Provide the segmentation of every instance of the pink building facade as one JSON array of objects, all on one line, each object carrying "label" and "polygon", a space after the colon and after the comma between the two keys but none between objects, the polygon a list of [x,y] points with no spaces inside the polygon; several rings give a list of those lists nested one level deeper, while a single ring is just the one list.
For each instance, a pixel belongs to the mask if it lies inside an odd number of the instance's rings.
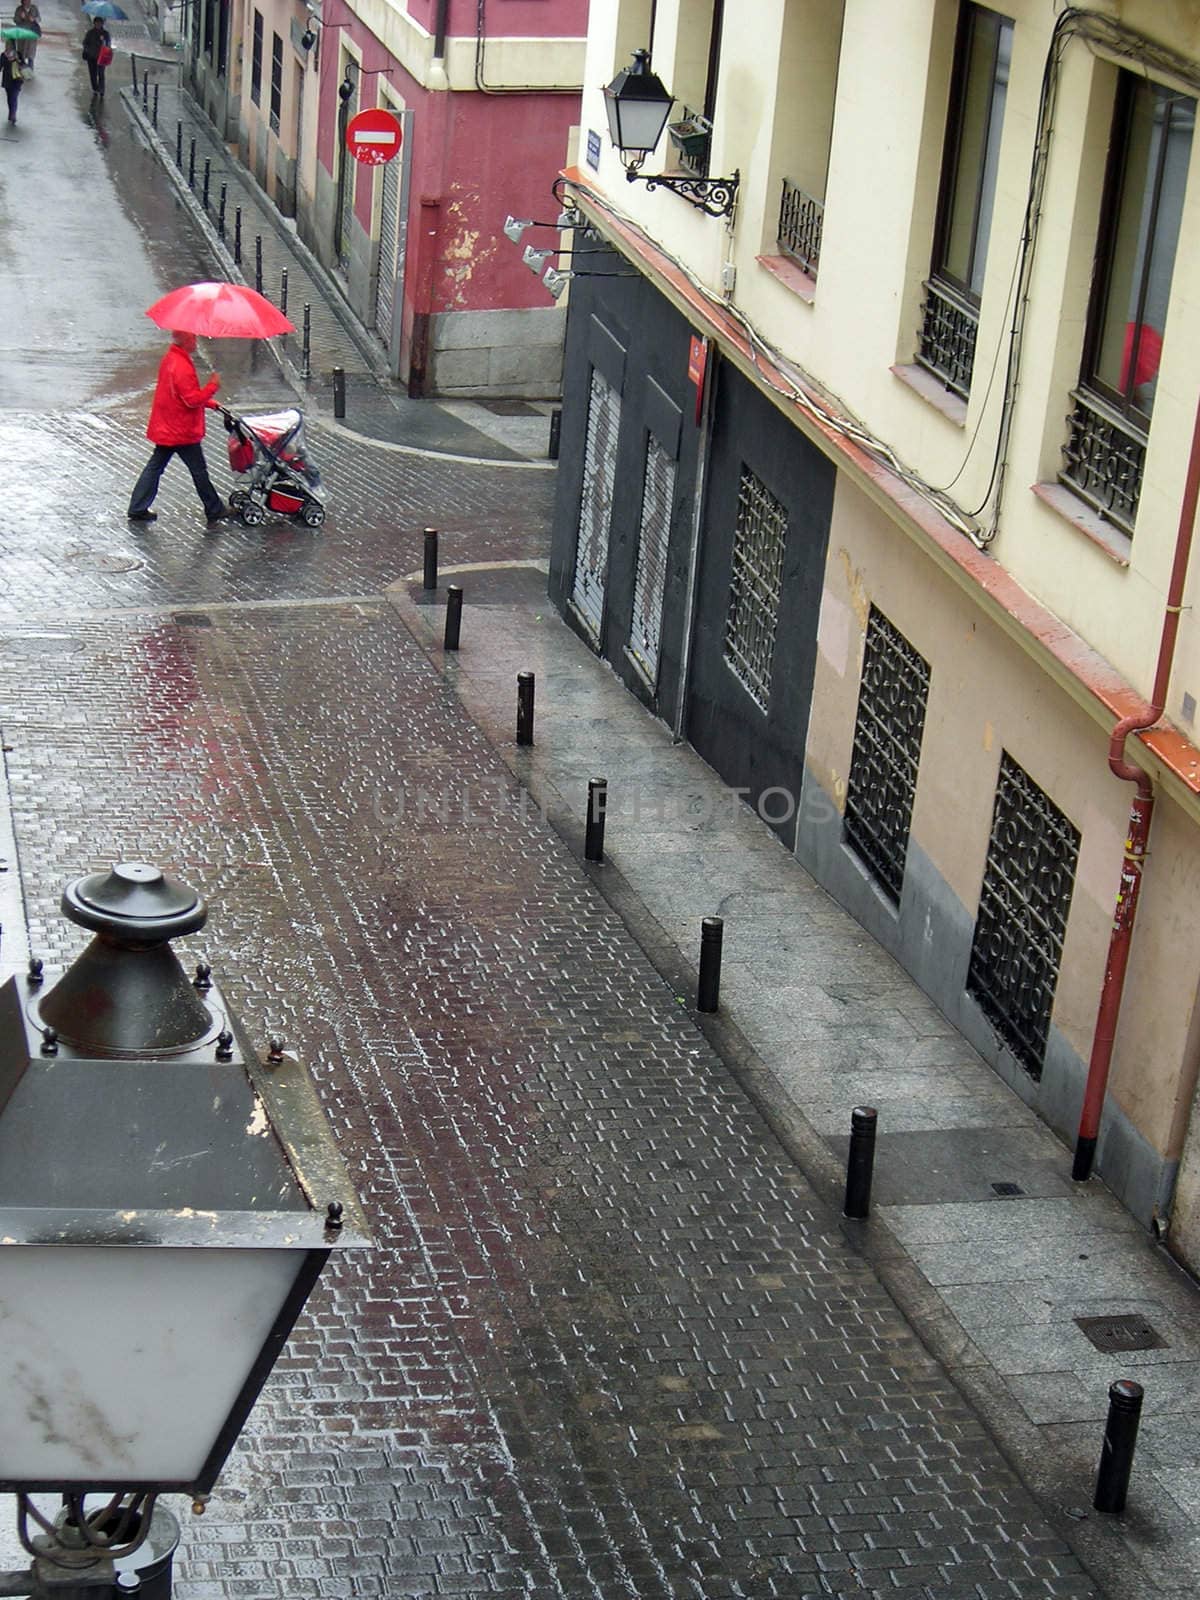
[{"label": "pink building facade", "polygon": [[[314,34],[302,93],[313,121],[311,170],[304,171],[304,117],[294,117],[301,154],[293,188],[299,234],[333,275],[359,321],[374,334],[392,372],[415,394],[543,398],[556,395],[560,385],[563,314],[502,231],[507,214],[554,222],[559,210],[547,180],[565,164],[578,116],[587,16],[587,0],[409,0],[401,6],[380,0],[325,0],[320,9],[296,7]],[[394,114],[402,129],[401,154],[382,166],[361,165],[347,150],[346,127],[357,112],[380,105]],[[530,234],[540,246],[558,242],[557,232],[545,228]]]}]

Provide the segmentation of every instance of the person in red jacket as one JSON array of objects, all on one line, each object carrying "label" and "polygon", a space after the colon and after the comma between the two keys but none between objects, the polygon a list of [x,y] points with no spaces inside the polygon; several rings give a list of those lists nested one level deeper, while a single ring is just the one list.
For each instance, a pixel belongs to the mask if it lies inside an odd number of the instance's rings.
[{"label": "person in red jacket", "polygon": [[161,477],[172,455],[178,454],[187,467],[203,505],[209,526],[228,518],[231,514],[210,479],[202,447],[207,409],[219,409],[213,397],[221,383],[215,372],[205,385],[200,386],[192,358],[197,343],[195,334],[176,331],[161,363],[146,434],[155,447],[132,492],[127,516],[130,521],[151,522],[158,516],[150,508],[157,493]]}]

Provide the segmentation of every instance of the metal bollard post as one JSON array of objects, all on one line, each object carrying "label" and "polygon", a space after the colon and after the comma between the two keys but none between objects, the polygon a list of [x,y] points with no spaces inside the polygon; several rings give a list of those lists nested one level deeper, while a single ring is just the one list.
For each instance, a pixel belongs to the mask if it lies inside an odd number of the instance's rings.
[{"label": "metal bollard post", "polygon": [[855,1107],[851,1115],[851,1131],[847,1165],[847,1176],[843,1212],[846,1217],[854,1219],[867,1218],[869,1211],[878,1112],[873,1107]]},{"label": "metal bollard post", "polygon": [[153,130],[157,131],[158,125],[159,101],[159,92],[160,86],[156,81],[154,88],[151,117]]},{"label": "metal bollard post", "polygon": [[218,214],[218,235],[223,240],[226,234],[227,184],[222,183],[220,190]]},{"label": "metal bollard post", "polygon": [[240,206],[235,208],[234,249],[234,261],[236,265],[240,265],[242,260],[242,212]]},{"label": "metal bollard post", "polygon": [[205,158],[204,163],[202,186],[202,199],[203,209],[207,213],[209,209],[211,166],[210,158]]},{"label": "metal bollard post", "polygon": [[589,779],[585,839],[585,861],[601,863],[604,859],[604,838],[607,807],[607,779]]},{"label": "metal bollard post", "polygon": [[182,171],[183,167],[182,148],[182,122],[177,120],[176,129],[176,151],[175,158],[177,169]]},{"label": "metal bollard post", "polygon": [[131,52],[130,56],[132,76],[132,86],[135,97],[138,92],[138,78],[136,54]]},{"label": "metal bollard post", "polygon": [[279,308],[282,313],[286,315],[288,303],[288,270],[285,266],[281,271]]},{"label": "metal bollard post", "polygon": [[190,140],[187,179],[189,188],[194,192],[195,182],[196,141],[194,138]]},{"label": "metal bollard post", "polygon": [[[148,73],[143,70],[141,96],[143,112],[148,111],[148,104],[149,84]],[[134,90],[135,96],[137,92],[136,76],[135,74]]]},{"label": "metal bollard post", "polygon": [[438,586],[438,530],[427,527],[424,531],[423,562],[423,591],[435,591]]},{"label": "metal bollard post", "polygon": [[520,746],[529,746],[533,745],[535,690],[535,675],[527,670],[517,674],[517,708],[516,743]]},{"label": "metal bollard post", "polygon": [[262,235],[256,235],[255,240],[255,289],[261,295],[263,286],[262,267]]},{"label": "metal bollard post", "polygon": [[1122,1379],[1111,1384],[1109,1390],[1109,1406],[1093,1504],[1095,1509],[1104,1513],[1119,1513],[1124,1510],[1144,1395],[1143,1387],[1135,1381]]},{"label": "metal bollard post", "polygon": [[705,917],[701,925],[701,941],[697,997],[697,1011],[704,1013],[716,1013],[719,1008],[719,998],[723,934],[723,919],[715,917]]},{"label": "metal bollard post", "polygon": [[305,303],[303,310],[303,331],[301,376],[306,380],[311,377],[311,307],[309,303]]},{"label": "metal bollard post", "polygon": [[444,638],[444,650],[459,650],[463,594],[462,587],[451,585],[447,589],[447,599]]},{"label": "metal bollard post", "polygon": [[549,460],[559,460],[562,413],[561,407],[557,407],[552,410],[550,417],[549,439],[547,455]]},{"label": "metal bollard post", "polygon": [[334,398],[334,418],[345,418],[345,376],[344,369],[336,365],[332,370],[332,374]]}]

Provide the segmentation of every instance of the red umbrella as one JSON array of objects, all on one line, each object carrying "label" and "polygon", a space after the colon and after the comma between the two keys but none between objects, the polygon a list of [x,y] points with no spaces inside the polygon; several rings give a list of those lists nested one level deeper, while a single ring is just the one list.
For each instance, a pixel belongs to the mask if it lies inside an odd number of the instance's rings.
[{"label": "red umbrella", "polygon": [[244,285],[225,282],[201,282],[184,286],[169,293],[145,312],[160,327],[173,331],[189,332],[206,337],[263,338],[294,331],[294,325],[262,295]]}]

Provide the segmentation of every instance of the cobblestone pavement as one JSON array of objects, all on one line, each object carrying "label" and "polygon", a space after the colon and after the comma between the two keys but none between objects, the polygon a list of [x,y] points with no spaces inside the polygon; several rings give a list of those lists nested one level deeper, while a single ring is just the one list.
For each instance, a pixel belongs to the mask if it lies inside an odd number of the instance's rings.
[{"label": "cobblestone pavement", "polygon": [[[62,883],[91,865],[137,855],[171,866],[211,898],[210,927],[198,941],[257,1037],[279,1029],[311,1062],[376,1230],[379,1248],[362,1268],[340,1267],[312,1305],[205,1521],[188,1533],[179,1600],[310,1595],[751,1596],[1027,1597],[1095,1593],[971,1414],[564,847],[535,813],[385,604],[361,601],[234,610],[192,618],[77,618],[39,658],[34,705],[27,664],[0,656],[0,706],[33,951],[60,960],[80,945],[55,909]],[[399,777],[429,797],[395,820]],[[468,778],[475,821],[461,816]]]},{"label": "cobblestone pavement", "polygon": [[[452,1595],[603,1600],[831,1600],[1033,1600],[1100,1593],[1021,1485],[942,1366],[931,1357],[680,1003],[401,622],[381,590],[418,565],[421,526],[445,529],[444,561],[490,563],[546,554],[549,474],[424,460],[317,429],[313,446],[331,485],[331,517],[319,537],[288,526],[204,532],[186,482],[168,476],[151,531],[127,529],[122,492],[143,455],[145,352],[84,403],[0,412],[0,449],[25,466],[27,487],[0,524],[0,730],[30,948],[49,962],[70,958],[84,941],[56,910],[66,881],[123,857],[155,859],[209,897],[210,926],[185,949],[207,958],[256,1039],[279,1032],[311,1066],[372,1220],[379,1248],[332,1271],[311,1302],[202,1521],[188,1523],[175,1586],[179,1600]],[[107,158],[139,170],[114,118]],[[228,392],[249,394],[263,374],[233,367]],[[161,204],[150,176],[138,204]]]}]

